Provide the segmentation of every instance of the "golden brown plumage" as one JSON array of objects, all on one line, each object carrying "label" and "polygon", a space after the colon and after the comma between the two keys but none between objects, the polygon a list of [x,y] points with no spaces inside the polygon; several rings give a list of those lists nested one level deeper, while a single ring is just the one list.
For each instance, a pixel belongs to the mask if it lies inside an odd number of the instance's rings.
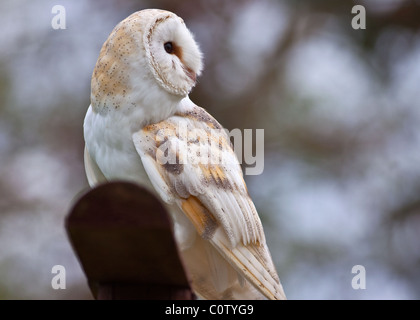
[{"label": "golden brown plumage", "polygon": [[193,289],[201,297],[211,299],[285,299],[284,293],[270,255],[259,216],[248,193],[238,161],[223,127],[206,111],[192,103],[188,95],[202,69],[202,57],[197,45],[182,20],[172,13],[160,10],[143,10],[132,15],[117,25],[102,48],[92,78],[91,106],[88,110],[84,124],[86,173],[90,184],[94,185],[106,180],[123,179],[143,184],[162,199],[173,216],[176,239],[187,268],[192,278]]}]

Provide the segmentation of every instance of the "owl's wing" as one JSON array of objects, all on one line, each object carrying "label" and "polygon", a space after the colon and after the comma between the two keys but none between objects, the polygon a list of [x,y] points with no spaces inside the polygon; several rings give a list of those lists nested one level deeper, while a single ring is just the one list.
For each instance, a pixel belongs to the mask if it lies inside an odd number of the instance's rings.
[{"label": "owl's wing", "polygon": [[208,240],[235,269],[248,280],[269,299],[286,299],[266,244],[262,225],[254,205],[248,194],[239,163],[231,146],[229,138],[221,125],[203,109],[195,105],[188,99],[175,115],[164,121],[147,126],[133,135],[133,141],[148,175],[154,187],[165,202],[178,205],[192,223],[202,238]]}]

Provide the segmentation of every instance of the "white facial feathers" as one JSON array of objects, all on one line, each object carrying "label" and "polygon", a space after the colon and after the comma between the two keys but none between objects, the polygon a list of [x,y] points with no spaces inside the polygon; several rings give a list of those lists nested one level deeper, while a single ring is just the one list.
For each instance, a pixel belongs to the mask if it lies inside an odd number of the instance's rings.
[{"label": "white facial feathers", "polygon": [[202,70],[202,54],[192,35],[181,18],[170,12],[162,11],[147,25],[143,38],[146,55],[150,62],[151,70],[155,76],[157,81],[164,89],[173,94],[182,96],[186,96],[195,84],[196,80],[196,76],[200,75]]}]

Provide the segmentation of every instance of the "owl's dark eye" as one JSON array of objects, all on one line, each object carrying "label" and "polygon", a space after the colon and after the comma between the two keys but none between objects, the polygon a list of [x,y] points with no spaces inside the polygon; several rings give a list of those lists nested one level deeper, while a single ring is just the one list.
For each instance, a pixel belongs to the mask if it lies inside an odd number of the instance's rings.
[{"label": "owl's dark eye", "polygon": [[172,54],[174,53],[174,47],[172,43],[173,42],[167,42],[164,44],[164,48],[167,53]]}]

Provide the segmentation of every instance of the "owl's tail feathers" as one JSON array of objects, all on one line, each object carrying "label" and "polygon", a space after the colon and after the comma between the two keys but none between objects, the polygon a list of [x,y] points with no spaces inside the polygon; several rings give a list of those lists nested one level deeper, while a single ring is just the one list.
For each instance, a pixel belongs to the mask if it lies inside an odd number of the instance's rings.
[{"label": "owl's tail feathers", "polygon": [[217,237],[213,237],[211,241],[225,259],[229,261],[234,268],[243,275],[243,277],[251,283],[267,298],[271,300],[285,300],[286,298],[283,288],[280,282],[271,257],[270,253],[266,244],[250,244],[244,245],[240,243],[236,247],[232,248],[229,245],[227,239],[221,236]]},{"label": "owl's tail feathers", "polygon": [[245,280],[216,248],[208,241],[198,236],[192,246],[186,250],[182,252],[183,259],[192,278],[192,287],[196,294],[201,298],[205,299],[218,300],[222,299],[229,300],[258,300],[267,299],[266,295],[257,290],[250,282]]}]

